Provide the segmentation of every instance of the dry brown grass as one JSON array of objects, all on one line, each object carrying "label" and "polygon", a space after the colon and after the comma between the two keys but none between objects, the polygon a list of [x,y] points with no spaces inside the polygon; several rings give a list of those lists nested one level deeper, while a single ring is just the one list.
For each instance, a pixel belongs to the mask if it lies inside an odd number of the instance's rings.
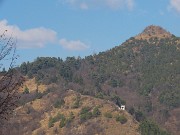
[{"label": "dry brown grass", "polygon": [[171,133],[179,135],[180,133],[180,127],[179,129],[180,125],[180,108],[176,108],[178,109],[174,109],[173,112],[172,110],[170,116],[172,117],[169,117],[167,122],[165,124],[166,128],[168,128],[171,132]]},{"label": "dry brown grass", "polygon": [[[16,119],[21,123],[22,122],[26,122],[27,124],[23,126],[23,130],[24,129],[21,133],[25,135],[25,134],[30,135],[42,135],[40,134],[51,135],[57,134],[66,135],[96,135],[94,134],[101,135],[111,135],[109,134],[118,135],[140,135],[137,131],[138,127],[138,123],[137,122],[133,120],[132,116],[130,115],[125,111],[119,110],[112,102],[83,95],[80,95],[80,99],[81,103],[79,108],[72,108],[72,106],[78,94],[77,92],[70,90],[68,91],[67,91],[64,98],[65,104],[60,108],[54,108],[53,106],[53,102],[57,99],[59,98],[57,93],[50,93],[44,97],[40,99],[38,99],[16,109],[16,112],[20,114],[24,114],[21,118],[19,115],[20,120]],[[62,128],[59,128],[59,125],[60,121],[56,122],[53,127],[49,128],[48,126],[49,120],[50,117],[54,117],[59,113],[64,114],[66,118],[68,118],[71,111],[75,115],[75,119],[71,122],[71,124]],[[90,119],[84,122],[81,122],[80,119],[79,113],[81,109],[86,106],[91,107],[92,109],[96,106],[99,106],[99,110],[101,111],[101,115],[99,117],[93,118]],[[120,124],[122,123],[116,121],[116,116],[119,115],[123,115],[128,119],[127,123],[123,124]],[[113,117],[111,118],[106,118],[103,114],[107,112],[111,113]],[[30,132],[28,129],[29,127],[28,123],[31,123],[31,126],[35,125],[39,125],[36,127],[32,127]],[[28,113],[28,107],[30,107],[32,111]],[[15,119],[13,123],[17,122]],[[32,125],[33,121],[35,123]],[[40,115],[36,114],[40,113]]]},{"label": "dry brown grass", "polygon": [[46,87],[48,86],[44,85],[41,84],[37,86],[37,84],[35,82],[35,78],[31,79],[27,79],[26,77],[26,81],[23,83],[23,87],[21,87],[19,91],[22,92],[23,92],[25,87],[28,87],[30,93],[33,92],[35,92],[37,89],[38,86],[38,91],[42,93],[48,88]]},{"label": "dry brown grass", "polygon": [[140,34],[136,36],[135,39],[142,40],[140,39],[146,40],[144,39],[149,40],[151,38],[158,38],[159,39],[163,38],[167,38],[171,37],[167,34],[151,35]]},{"label": "dry brown grass", "polygon": [[135,37],[135,39],[140,39],[138,40],[144,39],[149,40],[151,38],[160,38],[158,39],[164,38],[168,38],[172,36],[172,34],[164,29],[158,26],[151,25],[151,26],[146,27],[143,32]]},{"label": "dry brown grass", "polygon": [[[59,112],[63,114],[64,114],[66,118],[70,112],[73,112],[76,118],[75,119],[73,123],[73,127],[71,127],[71,131],[72,130],[76,133],[82,134],[86,134],[87,131],[84,130],[88,129],[88,128],[87,124],[92,125],[96,123],[98,123],[103,130],[103,135],[108,135],[113,133],[113,135],[117,135],[121,134],[128,135],[133,135],[140,134],[137,132],[138,124],[133,119],[126,111],[118,110],[118,108],[111,102],[105,101],[101,99],[98,99],[88,96],[81,95],[81,103],[82,103],[80,107],[75,109],[72,108],[72,105],[77,95],[77,93],[73,91],[68,91],[67,96],[63,99],[65,100],[65,104],[63,108],[59,109],[54,108],[49,112],[44,114],[44,119],[40,120],[41,126],[41,127],[33,132],[34,135],[36,135],[37,134],[39,130],[43,130],[46,134],[50,134],[48,135],[54,134],[55,130],[57,130],[59,134],[65,134],[65,131],[67,131],[67,128],[65,127],[61,129],[59,127],[59,122],[56,122],[52,128],[48,128],[49,117],[51,116],[54,117]],[[96,106],[99,106],[102,114],[100,117],[91,119],[84,123],[79,124],[79,113],[82,107],[86,107],[84,106],[88,106],[92,108]],[[128,119],[127,123],[122,125],[118,122],[116,122],[115,117],[117,114],[123,115]],[[107,118],[102,115],[106,112],[111,112],[113,116],[113,118]]]}]

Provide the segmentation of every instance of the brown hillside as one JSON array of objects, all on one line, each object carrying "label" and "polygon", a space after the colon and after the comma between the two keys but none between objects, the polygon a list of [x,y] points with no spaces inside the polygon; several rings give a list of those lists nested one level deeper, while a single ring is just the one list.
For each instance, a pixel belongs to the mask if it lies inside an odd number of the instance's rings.
[{"label": "brown hillside", "polygon": [[[138,130],[138,122],[135,121],[130,114],[125,111],[119,110],[119,108],[111,102],[100,99],[94,98],[89,96],[85,96],[71,90],[66,91],[57,91],[51,92],[40,99],[37,99],[17,108],[15,111],[13,116],[8,123],[5,124],[0,130],[2,135],[43,135],[52,135],[56,134],[67,135],[107,135],[111,134],[116,135],[139,135]],[[82,120],[81,112],[83,108],[87,108],[88,106],[89,110],[87,110],[93,114],[93,116],[85,120]],[[66,123],[63,127],[59,127],[60,123],[61,123],[62,119],[57,119],[50,127],[50,118],[56,118],[61,115],[66,118]],[[123,116],[128,120],[123,124],[115,119],[118,116]],[[55,108],[55,103],[62,98],[64,101],[63,106]],[[97,107],[100,112],[99,116],[94,116],[93,112]],[[67,122],[70,118],[70,114],[73,114],[73,118],[71,121]],[[78,101],[78,106],[75,105]]]},{"label": "brown hillside", "polygon": [[144,31],[135,37],[137,39],[143,39],[158,38],[168,38],[172,36],[172,34],[171,33],[166,31],[166,30],[159,26],[157,26],[151,25],[147,27],[143,30]]}]

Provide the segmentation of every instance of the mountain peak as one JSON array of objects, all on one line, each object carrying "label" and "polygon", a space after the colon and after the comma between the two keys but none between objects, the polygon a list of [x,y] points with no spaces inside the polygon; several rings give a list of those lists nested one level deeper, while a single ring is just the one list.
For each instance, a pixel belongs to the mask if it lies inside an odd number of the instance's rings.
[{"label": "mountain peak", "polygon": [[146,34],[151,35],[167,35],[171,36],[171,34],[161,27],[159,26],[151,25],[147,27],[146,27],[142,33],[143,34],[145,34],[148,35]]},{"label": "mountain peak", "polygon": [[151,25],[147,27],[143,30],[144,31],[135,37],[138,39],[149,39],[153,37],[162,38],[167,38],[172,36],[172,34],[161,27],[159,26]]}]

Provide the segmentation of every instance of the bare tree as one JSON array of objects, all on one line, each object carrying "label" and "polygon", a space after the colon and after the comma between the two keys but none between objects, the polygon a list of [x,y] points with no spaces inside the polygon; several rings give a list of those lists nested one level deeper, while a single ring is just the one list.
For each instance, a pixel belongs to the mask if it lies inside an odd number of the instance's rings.
[{"label": "bare tree", "polygon": [[[0,36],[0,77],[0,122],[1,122],[8,119],[10,114],[12,113],[17,104],[18,98],[19,100],[18,91],[19,88],[22,84],[24,79],[23,78],[14,67],[15,66],[15,62],[17,58],[16,51],[16,41],[12,36],[8,36],[7,31],[6,29]],[[5,65],[6,69],[8,65],[8,71],[2,70],[4,67]]]}]

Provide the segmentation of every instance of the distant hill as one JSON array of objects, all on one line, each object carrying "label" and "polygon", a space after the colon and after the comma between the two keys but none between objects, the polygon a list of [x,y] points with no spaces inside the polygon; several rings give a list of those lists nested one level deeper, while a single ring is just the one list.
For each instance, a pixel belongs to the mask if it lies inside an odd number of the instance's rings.
[{"label": "distant hill", "polygon": [[[135,110],[135,112],[140,112],[143,116],[156,122],[161,127],[166,129],[173,134],[176,135],[180,134],[180,121],[179,117],[180,109],[180,82],[179,84],[180,76],[180,38],[174,35],[160,27],[154,25],[146,27],[144,31],[136,36],[129,39],[122,44],[104,52],[88,56],[84,58],[67,57],[65,61],[60,58],[40,57],[31,63],[27,62],[22,64],[19,68],[22,74],[31,78],[35,78],[36,84],[56,84],[63,89],[72,89],[82,94],[89,95],[99,98],[112,101],[118,105],[125,104],[126,102],[127,111]],[[144,120],[138,119],[140,123]],[[132,115],[136,117],[136,113]]]}]

